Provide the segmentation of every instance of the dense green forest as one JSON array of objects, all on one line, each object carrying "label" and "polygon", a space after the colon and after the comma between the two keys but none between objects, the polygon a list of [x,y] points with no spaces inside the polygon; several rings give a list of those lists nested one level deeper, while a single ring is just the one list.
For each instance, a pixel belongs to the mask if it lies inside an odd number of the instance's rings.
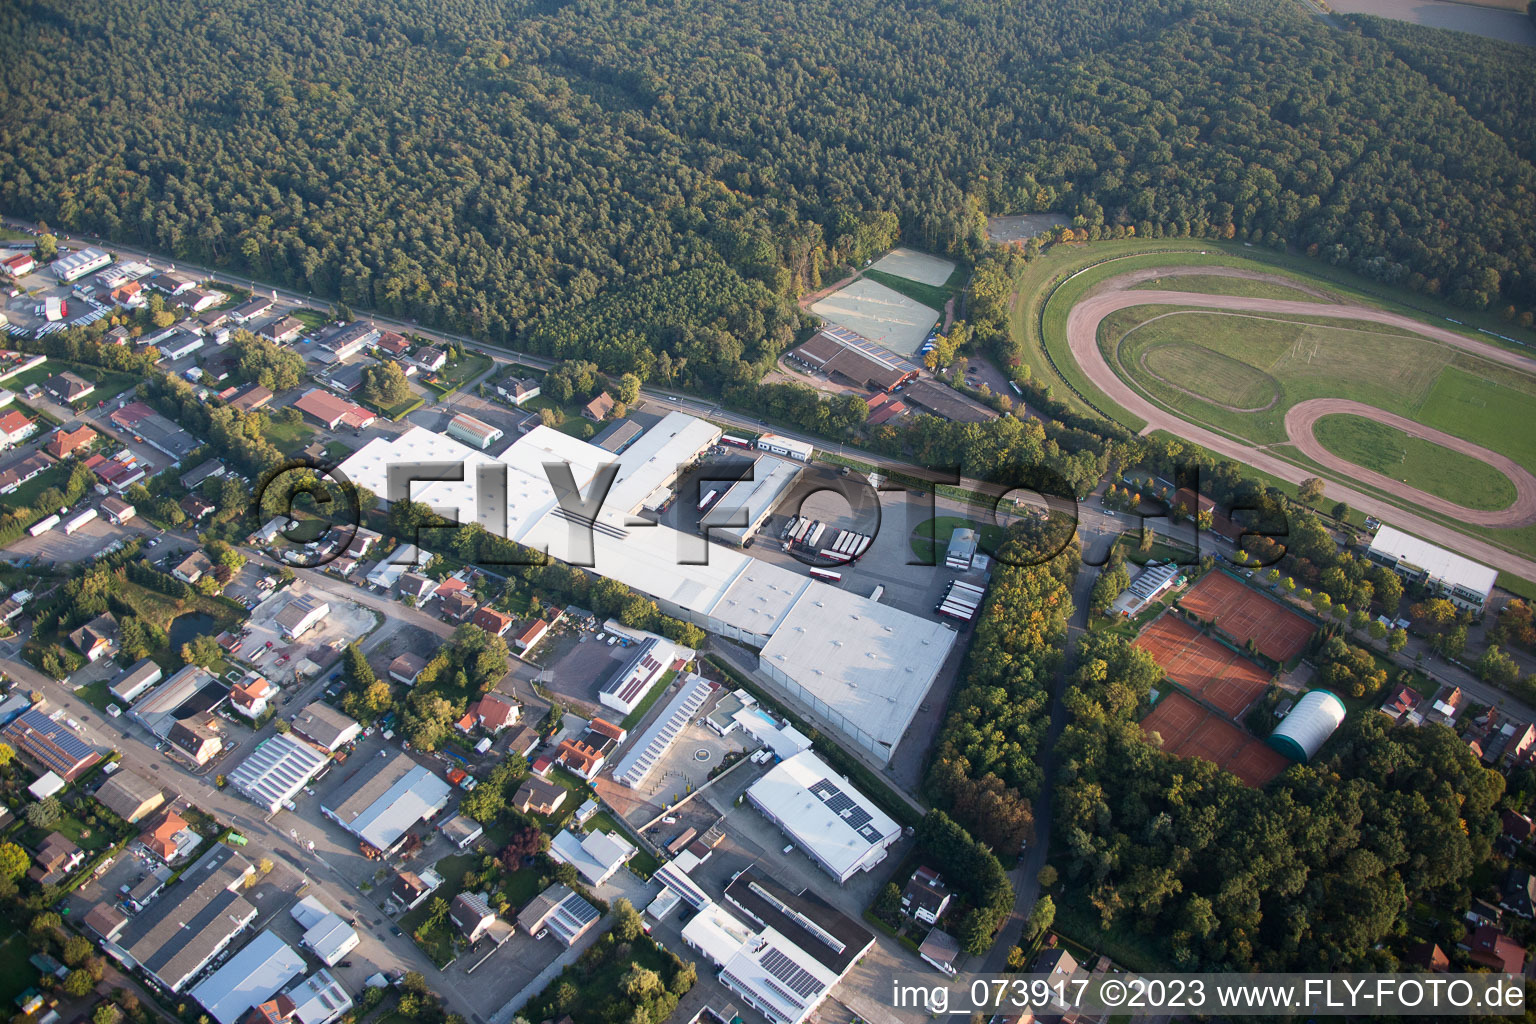
[{"label": "dense green forest", "polygon": [[794,334],[793,297],[900,239],[969,261],[982,246],[985,214],[1053,208],[1095,231],[1214,234],[1313,250],[1319,257],[1466,304],[1522,312],[1536,307],[1536,171],[1530,163],[1530,52],[1481,40],[1473,52],[1453,35],[1382,29],[1332,31],[1286,0],[1145,0],[996,4],[975,0],[872,2],[573,3],[393,0],[341,5],[241,0],[210,9],[181,0],[150,0],[128,7],[89,0],[22,0],[0,8],[0,202],[6,210],[239,270],[350,303],[698,388],[752,380]]},{"label": "dense green forest", "polygon": [[1504,791],[1504,778],[1483,766],[1451,730],[1438,725],[1395,725],[1382,714],[1357,715],[1347,721],[1314,764],[1295,766],[1263,792],[1206,761],[1167,756],[1148,743],[1135,719],[1162,674],[1150,657],[1113,633],[1085,636],[1066,700],[1073,718],[1057,748],[1056,826],[1066,854],[1063,880],[1096,910],[1102,924],[1153,935],[1178,967],[1235,970],[1391,970],[1397,953],[1381,943],[1403,936],[1413,901],[1424,898],[1436,906],[1465,907],[1471,900],[1474,874],[1488,859],[1498,827],[1497,806]]}]

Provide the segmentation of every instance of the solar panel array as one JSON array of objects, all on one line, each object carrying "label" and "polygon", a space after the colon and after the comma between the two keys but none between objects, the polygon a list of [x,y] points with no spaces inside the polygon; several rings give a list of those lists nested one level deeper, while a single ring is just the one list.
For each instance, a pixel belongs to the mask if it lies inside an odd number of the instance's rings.
[{"label": "solar panel array", "polygon": [[616,775],[619,781],[632,788],[637,788],[676,741],[679,734],[708,696],[710,691],[707,681],[700,678],[687,693],[687,697],[673,712],[649,741],[636,759]]},{"label": "solar panel array", "polygon": [[760,960],[763,967],[776,978],[783,982],[801,997],[802,1001],[810,999],[822,989],[821,982],[778,949],[770,947]]},{"label": "solar panel array", "polygon": [[878,843],[882,837],[879,831],[872,824],[872,816],[862,807],[829,780],[823,779],[811,786],[809,790],[827,805],[828,809],[842,818],[870,844]]}]

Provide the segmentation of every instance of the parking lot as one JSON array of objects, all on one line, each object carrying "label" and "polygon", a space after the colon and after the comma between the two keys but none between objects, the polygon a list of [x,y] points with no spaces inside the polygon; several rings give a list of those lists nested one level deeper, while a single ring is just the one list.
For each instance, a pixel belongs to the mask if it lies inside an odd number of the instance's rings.
[{"label": "parking lot", "polygon": [[[119,527],[104,518],[99,517],[80,527],[74,534],[66,534],[59,525],[35,537],[25,534],[6,548],[8,561],[18,562],[31,560],[34,564],[49,563],[69,565],[85,561],[100,554],[113,544],[120,541],[124,543],[136,537],[158,532],[144,520],[134,519]],[[76,505],[71,514],[83,512],[86,505]]]}]

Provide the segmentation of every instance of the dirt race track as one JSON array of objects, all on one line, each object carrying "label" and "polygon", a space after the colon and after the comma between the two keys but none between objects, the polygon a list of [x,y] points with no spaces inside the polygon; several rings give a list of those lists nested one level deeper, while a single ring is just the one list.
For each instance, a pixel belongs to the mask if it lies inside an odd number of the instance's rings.
[{"label": "dirt race track", "polygon": [[[1289,439],[1301,453],[1313,461],[1371,486],[1390,491],[1425,508],[1458,518],[1472,525],[1495,527],[1521,526],[1536,521],[1536,477],[1513,460],[1501,454],[1395,414],[1347,399],[1314,399],[1299,403],[1287,410],[1284,423]],[[1349,414],[1373,420],[1491,465],[1507,476],[1516,487],[1517,499],[1504,509],[1489,511],[1474,510],[1413,487],[1391,477],[1359,466],[1329,451],[1315,438],[1314,427],[1320,417],[1334,414]]]},{"label": "dirt race track", "polygon": [[[1161,429],[1218,454],[1296,484],[1314,473],[1265,450],[1189,422],[1153,403],[1131,388],[1105,360],[1097,341],[1100,322],[1112,313],[1132,306],[1165,305],[1362,320],[1406,330],[1493,362],[1536,375],[1536,360],[1399,314],[1357,305],[1159,290],[1133,290],[1130,286],[1150,278],[1189,274],[1221,275],[1275,281],[1273,276],[1226,267],[1173,266],[1136,271],[1104,281],[1073,307],[1067,318],[1067,342],[1075,362],[1094,385],[1120,407],[1146,421],[1145,433]],[[1511,554],[1496,545],[1386,503],[1382,498],[1333,481],[1326,481],[1327,496],[1380,517],[1413,534],[1529,580],[1536,580],[1536,562]],[[1388,480],[1389,490],[1427,508],[1473,525],[1510,529],[1536,522],[1536,504],[1522,482],[1532,478],[1522,470],[1522,476],[1510,475],[1520,496],[1507,509],[1479,513]],[[1290,436],[1299,449],[1318,462],[1367,484],[1382,486],[1370,471],[1325,452],[1307,429],[1303,437]],[[1338,410],[1365,416],[1402,429],[1394,418],[1380,410],[1362,405]],[[1483,460],[1486,450],[1456,439],[1455,450]],[[1415,431],[1440,444],[1448,443],[1415,424]],[[1316,421],[1307,419],[1309,403],[1301,403],[1302,422]],[[1503,472],[1503,463],[1492,463]]]}]

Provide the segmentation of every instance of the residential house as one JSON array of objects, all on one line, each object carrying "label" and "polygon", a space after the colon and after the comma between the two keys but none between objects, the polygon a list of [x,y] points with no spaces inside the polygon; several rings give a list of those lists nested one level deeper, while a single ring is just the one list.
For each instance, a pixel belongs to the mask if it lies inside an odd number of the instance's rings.
[{"label": "residential house", "polygon": [[197,523],[215,511],[214,505],[200,496],[192,494],[184,497],[178,502],[178,506],[182,509],[190,522]]},{"label": "residential house", "polygon": [[1501,815],[1502,835],[1518,846],[1522,846],[1528,843],[1536,829],[1536,824],[1528,815],[1512,810],[1505,810]]},{"label": "residential house", "polygon": [[611,414],[616,404],[613,398],[606,392],[601,392],[582,406],[582,415],[592,421],[601,422]]},{"label": "residential house", "polygon": [[952,896],[937,871],[927,866],[920,866],[913,873],[901,895],[902,912],[917,921],[929,925],[936,924],[947,908]]},{"label": "residential house", "polygon": [[601,915],[596,908],[568,886],[557,883],[545,890],[525,907],[517,916],[517,925],[537,940],[552,934],[563,946],[570,947],[597,923]]},{"label": "residential house", "polygon": [[1427,971],[1438,973],[1448,971],[1451,965],[1448,957],[1437,943],[1425,942],[1409,947],[1404,953],[1402,959],[1404,963],[1416,966]]},{"label": "residential house", "polygon": [[523,656],[529,655],[537,644],[549,633],[550,623],[543,619],[535,619],[520,633],[513,639],[513,648]]},{"label": "residential house", "polygon": [[436,591],[437,587],[436,581],[422,574],[411,572],[405,572],[397,582],[397,592],[402,599],[407,597],[419,605],[430,599]]},{"label": "residential house", "polygon": [[88,662],[94,662],[102,657],[112,653],[118,633],[118,626],[114,617],[109,613],[103,613],[73,631],[69,635],[71,642],[86,658]]},{"label": "residential house", "polygon": [[540,384],[535,380],[528,378],[524,378],[512,375],[495,384],[495,390],[498,396],[515,405],[521,407],[526,402],[539,396],[541,391]]},{"label": "residential house", "polygon": [[84,400],[94,391],[95,384],[70,371],[66,371],[44,381],[43,390],[59,402],[69,404]]},{"label": "residential house", "polygon": [[89,446],[98,436],[90,427],[82,424],[78,428],[71,430],[61,427],[44,446],[44,450],[57,459],[62,459],[81,449]]},{"label": "residential house", "polygon": [[1423,702],[1423,697],[1414,689],[1402,683],[1397,683],[1381,706],[1380,710],[1395,720],[1404,720],[1416,725],[1423,721],[1419,709]]},{"label": "residential house", "polygon": [[627,731],[600,718],[595,718],[590,721],[586,730],[576,739],[564,739],[558,746],[554,761],[589,782],[598,775],[609,753],[627,737]]},{"label": "residential house", "polygon": [[200,766],[206,764],[216,756],[223,747],[223,742],[218,732],[216,719],[199,717],[175,721],[166,737],[169,744]]},{"label": "residential house", "polygon": [[169,296],[179,296],[195,288],[196,281],[184,275],[171,271],[162,271],[150,277],[146,282],[150,287]]},{"label": "residential house", "polygon": [[457,895],[450,907],[449,917],[463,939],[472,945],[488,933],[496,920],[496,916],[490,908],[487,897],[481,893],[464,892]]},{"label": "residential house", "polygon": [[1499,900],[1499,907],[1523,919],[1530,920],[1533,916],[1533,907],[1536,907],[1536,876],[1512,866],[1505,876]]},{"label": "residential house", "polygon": [[193,830],[188,822],[173,810],[167,808],[153,818],[138,839],[139,845],[150,854],[169,864],[189,853],[201,844],[201,837]]},{"label": "residential house", "polygon": [[435,372],[442,369],[448,361],[448,354],[440,347],[425,347],[415,354],[413,361],[424,370],[430,372]]},{"label": "residential house", "polygon": [[380,335],[375,346],[385,353],[396,358],[403,357],[410,349],[410,342],[404,337],[396,332],[384,331]]},{"label": "residential house", "polygon": [[251,413],[268,405],[274,397],[273,391],[259,384],[253,383],[237,390],[228,400],[228,404],[233,408],[242,413]]},{"label": "residential house", "polygon": [[548,853],[554,861],[571,864],[590,885],[599,886],[605,883],[635,855],[636,847],[620,834],[594,831],[581,838],[568,830],[564,830],[553,837]]},{"label": "residential house", "polygon": [[536,777],[528,777],[522,784],[514,796],[513,804],[520,812],[537,814],[546,816],[554,814],[564,802],[569,792],[563,787]]},{"label": "residential house", "polygon": [[465,588],[461,587],[444,594],[443,587],[438,587],[442,616],[452,622],[462,622],[472,614],[478,608],[478,604]]},{"label": "residential house", "polygon": [[488,606],[483,606],[474,612],[471,618],[471,622],[487,632],[497,636],[504,636],[513,624],[514,620],[511,616]]},{"label": "residential house", "polygon": [[0,494],[10,494],[57,463],[44,453],[34,452],[15,462],[0,471]]},{"label": "residential house", "polygon": [[54,885],[64,880],[84,859],[84,853],[79,846],[55,830],[45,837],[33,858],[34,863],[27,876],[40,885]]},{"label": "residential house", "polygon": [[501,694],[493,692],[484,695],[474,707],[473,711],[479,726],[494,735],[504,729],[519,722],[522,708],[519,703]]},{"label": "residential house", "polygon": [[1473,962],[1495,971],[1518,975],[1524,974],[1526,950],[1498,928],[1485,924],[1475,929],[1461,945],[1468,950]]},{"label": "residential house", "polygon": [[252,332],[276,344],[286,344],[298,338],[305,331],[303,322],[291,316],[273,316],[252,328]]},{"label": "residential house", "polygon": [[0,441],[9,446],[18,445],[37,432],[37,423],[18,410],[12,408],[0,416]]},{"label": "residential house", "polygon": [[276,697],[277,689],[266,678],[254,672],[247,672],[243,680],[231,688],[230,701],[235,710],[246,717],[255,720],[265,714],[271,706],[271,701]]},{"label": "residential house", "polygon": [[344,400],[316,387],[307,392],[294,403],[294,407],[331,430],[343,426],[356,430],[361,430],[371,425],[378,418],[365,408]]},{"label": "residential house", "polygon": [[180,482],[183,487],[189,490],[195,490],[206,480],[223,476],[227,470],[223,462],[218,459],[208,459],[180,476]]},{"label": "residential house", "polygon": [[439,825],[439,831],[457,848],[462,850],[482,837],[485,831],[480,823],[462,814],[454,814]]},{"label": "residential house", "polygon": [[274,299],[254,295],[251,299],[231,310],[229,315],[231,319],[238,323],[243,323],[264,315],[273,307]]},{"label": "residential house", "polygon": [[426,666],[427,660],[413,653],[403,653],[392,660],[387,671],[391,678],[406,685],[414,685],[417,679]]},{"label": "residential house", "polygon": [[1425,721],[1436,722],[1447,725],[1453,725],[1464,707],[1465,699],[1460,687],[1444,686],[1438,693],[1427,710],[1420,707]]},{"label": "residential house", "polygon": [[205,575],[212,572],[214,566],[212,561],[201,549],[193,552],[171,569],[171,575],[177,579],[190,585],[194,585]]},{"label": "residential house", "polygon": [[442,878],[429,868],[419,874],[411,871],[402,871],[397,874],[391,886],[390,896],[405,912],[414,909],[442,884]]},{"label": "residential house", "polygon": [[362,725],[345,714],[327,704],[318,701],[308,705],[292,718],[292,730],[305,739],[328,751],[334,751],[358,738],[362,732]]}]

